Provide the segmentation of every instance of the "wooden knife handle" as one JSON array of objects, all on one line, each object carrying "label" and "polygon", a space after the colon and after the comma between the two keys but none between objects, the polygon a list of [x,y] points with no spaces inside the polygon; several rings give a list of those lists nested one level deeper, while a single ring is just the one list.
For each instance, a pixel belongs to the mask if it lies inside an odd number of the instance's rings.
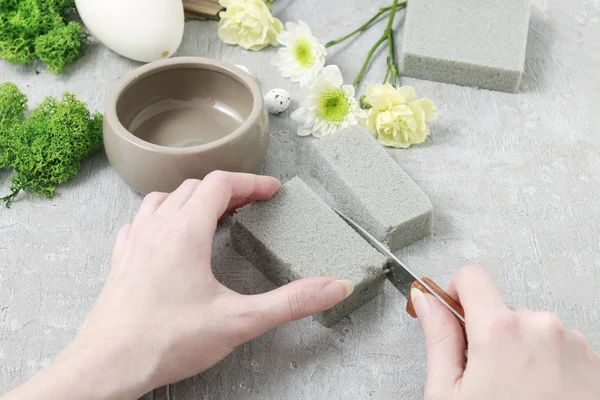
[{"label": "wooden knife handle", "polygon": [[[464,318],[464,311],[460,304],[457,302],[429,278],[425,277],[421,279]],[[417,316],[414,309],[410,295],[409,295],[406,308],[407,313],[414,318],[418,317]],[[430,293],[430,291],[423,286],[420,282],[414,281],[411,285],[411,289],[416,288],[425,293]],[[466,339],[466,333],[465,326],[464,322],[458,319]]]}]

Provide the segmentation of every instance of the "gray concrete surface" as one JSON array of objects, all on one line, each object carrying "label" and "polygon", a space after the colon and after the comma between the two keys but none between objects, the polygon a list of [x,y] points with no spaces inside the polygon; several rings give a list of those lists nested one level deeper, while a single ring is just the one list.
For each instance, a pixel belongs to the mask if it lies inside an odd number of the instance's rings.
[{"label": "gray concrete surface", "polygon": [[[414,149],[389,152],[430,197],[435,208],[433,235],[398,252],[399,256],[421,274],[433,277],[443,286],[460,265],[478,262],[488,267],[506,302],[556,312],[569,327],[583,332],[596,350],[600,350],[600,137],[600,2],[596,0],[534,0],[521,94],[509,94],[412,79],[401,80],[437,103],[442,116],[432,127],[432,141]],[[102,154],[84,163],[81,175],[61,188],[53,201],[22,196],[10,210],[0,209],[0,393],[21,382],[49,363],[74,336],[106,278],[113,241],[119,227],[131,219],[142,200],[117,178]],[[382,294],[331,330],[309,319],[283,326],[237,349],[230,357],[202,375],[171,387],[171,399],[421,399],[426,375],[424,346],[418,324],[404,312],[405,301],[389,283]],[[67,76],[53,77],[40,66],[15,67],[0,62],[0,81],[15,80],[36,105],[44,95],[59,95],[69,89],[98,109],[115,79],[136,66],[96,44]],[[303,19],[324,42],[348,32],[388,0],[343,2],[277,0],[273,10],[283,21]],[[250,53],[224,45],[217,39],[215,22],[188,22],[180,54],[209,56],[247,65],[259,78],[265,90],[280,86],[297,94],[290,111],[297,107],[299,89],[278,75],[269,63],[273,51]],[[214,271],[229,287],[244,293],[264,292],[274,287],[259,272],[228,246],[228,224],[220,227],[215,242]],[[272,141],[265,171],[287,179],[295,174],[298,142],[289,112],[272,119]],[[357,39],[330,51],[329,62],[338,64],[349,81],[357,72],[366,49],[378,38],[383,22]],[[385,69],[385,52],[379,52],[365,80],[380,81]],[[0,170],[1,192],[7,191],[7,173]]]}]

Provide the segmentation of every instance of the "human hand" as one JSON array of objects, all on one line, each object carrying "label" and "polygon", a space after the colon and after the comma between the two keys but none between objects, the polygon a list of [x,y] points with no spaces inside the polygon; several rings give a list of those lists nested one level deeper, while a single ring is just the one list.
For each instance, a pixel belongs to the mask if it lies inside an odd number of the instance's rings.
[{"label": "human hand", "polygon": [[453,314],[431,295],[418,292],[411,292],[414,307],[424,331],[427,346],[428,374],[425,396],[425,400],[529,400],[600,399],[600,357],[591,350],[583,336],[578,332],[567,330],[555,315],[545,312],[535,312],[521,308],[508,308],[502,301],[490,277],[482,267],[469,266],[460,270],[453,279],[447,292],[464,307],[468,342],[468,362],[465,367],[465,341],[460,327]]},{"label": "human hand", "polygon": [[38,398],[133,399],[157,387],[198,374],[226,357],[234,348],[277,326],[330,308],[348,296],[353,290],[352,283],[323,277],[300,280],[261,295],[242,295],[228,289],[216,280],[211,269],[211,250],[218,219],[249,202],[270,198],[281,185],[275,178],[217,171],[208,175],[203,181],[188,180],[171,194],[155,193],[147,195],[133,222],[123,227],[117,237],[110,274],[98,299],[76,339],[58,358],[53,366],[13,393],[7,398]]}]

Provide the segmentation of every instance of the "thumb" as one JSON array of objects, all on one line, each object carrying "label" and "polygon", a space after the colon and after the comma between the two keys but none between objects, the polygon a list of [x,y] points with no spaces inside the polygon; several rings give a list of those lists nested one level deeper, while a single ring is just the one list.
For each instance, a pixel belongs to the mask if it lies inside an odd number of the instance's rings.
[{"label": "thumb", "polygon": [[446,398],[452,392],[455,385],[464,373],[465,359],[465,343],[461,327],[453,314],[432,295],[422,293],[419,289],[413,288],[410,293],[414,308],[424,332],[427,350],[428,374],[426,392],[431,398],[438,399]]},{"label": "thumb", "polygon": [[348,297],[354,291],[354,283],[344,280],[337,280],[333,278],[319,277],[321,278],[309,278],[298,280],[266,293],[247,297],[247,306],[251,308],[254,316],[254,332],[257,336],[279,325],[300,319],[313,314],[327,310]]}]

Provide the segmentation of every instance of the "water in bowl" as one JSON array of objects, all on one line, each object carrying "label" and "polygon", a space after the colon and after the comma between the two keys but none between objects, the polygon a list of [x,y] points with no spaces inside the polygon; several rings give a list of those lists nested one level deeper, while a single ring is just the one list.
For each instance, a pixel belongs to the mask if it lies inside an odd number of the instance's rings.
[{"label": "water in bowl", "polygon": [[165,99],[153,104],[144,110],[134,119],[129,128],[130,131],[142,140],[158,145],[177,148],[197,146],[217,140],[229,134],[238,128],[244,121],[237,111],[226,104],[218,101],[203,99],[183,100]]}]

